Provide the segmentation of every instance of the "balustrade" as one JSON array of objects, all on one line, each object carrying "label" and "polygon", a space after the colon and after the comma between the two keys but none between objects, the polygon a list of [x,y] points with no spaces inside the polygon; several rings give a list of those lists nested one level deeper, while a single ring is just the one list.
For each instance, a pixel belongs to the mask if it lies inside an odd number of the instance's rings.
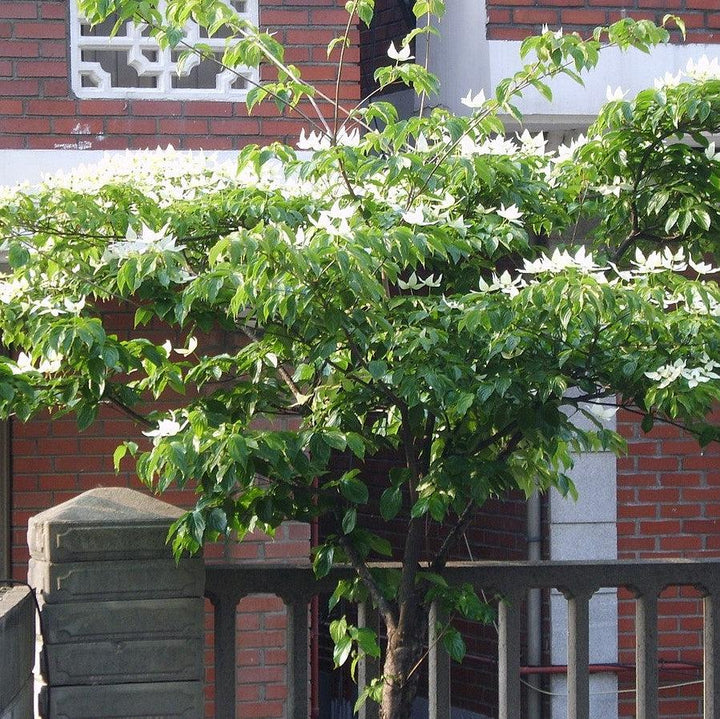
[{"label": "balustrade", "polygon": [[[716,660],[720,649],[720,560],[649,560],[636,562],[612,561],[560,562],[493,562],[453,563],[443,574],[450,584],[469,583],[479,590],[491,591],[503,598],[498,607],[499,651],[499,719],[521,719],[521,650],[522,604],[529,589],[559,589],[568,601],[568,678],[567,715],[569,719],[590,719],[589,698],[589,602],[598,588],[627,588],[635,595],[636,607],[636,719],[658,719],[658,596],[668,586],[693,586],[702,593],[704,606],[704,719],[720,719],[720,661]],[[235,609],[241,598],[250,594],[274,594],[282,598],[287,607],[288,686],[287,719],[307,719],[309,675],[308,658],[308,607],[314,595],[331,592],[338,580],[353,575],[350,568],[335,568],[328,576],[317,582],[309,565],[267,564],[208,565],[206,569],[206,593],[215,607],[216,719],[237,719],[235,704]],[[429,683],[430,687],[429,719],[450,719],[450,673],[448,659],[434,637],[436,616],[433,610],[430,619]],[[361,683],[369,679],[368,667],[360,665],[359,678]],[[361,608],[358,623],[365,625],[368,612]],[[372,719],[372,706],[362,712],[361,719]]]}]

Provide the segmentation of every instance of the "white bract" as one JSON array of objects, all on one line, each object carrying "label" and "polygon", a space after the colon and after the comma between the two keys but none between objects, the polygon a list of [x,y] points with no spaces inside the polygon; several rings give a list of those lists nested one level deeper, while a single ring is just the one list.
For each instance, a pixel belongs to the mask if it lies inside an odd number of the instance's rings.
[{"label": "white bract", "polygon": [[578,270],[585,274],[596,274],[604,272],[608,268],[596,264],[591,253],[587,253],[585,247],[581,246],[573,256],[568,250],[555,249],[551,256],[544,255],[533,261],[525,260],[522,273],[535,274],[546,272],[557,274],[570,269]]},{"label": "white bract", "polygon": [[486,100],[484,90],[481,89],[479,92],[473,95],[472,90],[469,90],[466,96],[461,99],[461,103],[468,108],[475,110],[481,108],[485,104]]},{"label": "white bract", "polygon": [[153,439],[153,443],[157,445],[161,439],[174,436],[180,433],[183,429],[184,425],[174,419],[168,418],[159,419],[156,429],[144,431],[143,434],[148,437]]},{"label": "white bract", "polygon": [[688,367],[686,361],[682,359],[678,359],[671,363],[661,366],[657,370],[645,372],[646,377],[656,382],[659,389],[667,388],[671,384],[682,378],[686,380],[690,389],[714,379],[720,379],[720,375],[714,372],[714,371],[720,364],[704,356],[704,364],[693,367]]},{"label": "white bract", "polygon": [[685,71],[686,75],[690,78],[697,81],[705,81],[709,80],[720,79],[720,64],[717,56],[710,59],[705,55],[702,55],[700,59],[696,61],[691,58],[688,62]]},{"label": "white bract", "polygon": [[388,47],[387,54],[389,58],[398,62],[406,62],[415,58],[411,53],[410,45],[403,46],[398,50],[392,41]]},{"label": "white bract", "polygon": [[634,259],[631,263],[636,267],[636,272],[643,274],[654,274],[667,271],[682,272],[687,269],[688,264],[685,255],[684,248],[680,247],[674,254],[671,249],[666,247],[662,252],[657,251],[649,253],[646,257],[639,248],[636,249]]},{"label": "white bract", "polygon": [[131,225],[127,228],[126,239],[109,244],[103,256],[103,261],[110,261],[114,259],[126,259],[132,256],[150,253],[161,253],[167,251],[182,251],[186,246],[176,244],[176,238],[167,232],[168,227],[166,226],[157,231],[152,230],[143,223],[139,235]]}]

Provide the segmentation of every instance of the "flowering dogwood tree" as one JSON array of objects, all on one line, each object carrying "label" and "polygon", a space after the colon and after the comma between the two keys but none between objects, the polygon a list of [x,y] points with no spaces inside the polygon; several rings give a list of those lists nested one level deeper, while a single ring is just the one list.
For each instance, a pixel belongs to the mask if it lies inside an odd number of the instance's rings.
[{"label": "flowering dogwood tree", "polygon": [[[96,23],[112,12],[149,24],[160,41],[193,53],[204,47],[183,48],[182,25],[190,18],[231,37],[223,63],[273,66],[277,79],[250,91],[248,105],[271,100],[308,123],[298,140],[304,159],[288,146],[248,147],[229,165],[200,154],[168,151],[110,156],[98,166],[52,177],[36,187],[5,190],[0,200],[0,225],[10,268],[0,281],[0,329],[9,353],[0,357],[0,413],[26,419],[45,407],[76,414],[81,428],[90,424],[104,403],[120,407],[144,424],[146,444],[122,443],[114,458],[133,454],[140,478],[158,492],[173,484],[197,487],[197,505],[175,525],[174,547],[195,551],[207,540],[323,515],[334,529],[313,552],[314,569],[322,576],[336,563],[351,563],[357,579],[340,583],[332,599],[372,600],[388,634],[382,674],[365,692],[381,704],[384,719],[405,719],[415,693],[431,601],[439,601],[450,616],[487,617],[487,609],[468,587],[449,587],[442,574],[452,551],[485,501],[509,490],[575,492],[566,472],[576,451],[623,448],[623,440],[602,421],[620,405],[640,414],[645,430],[658,420],[677,422],[708,443],[718,434],[705,418],[720,395],[720,292],[713,278],[720,213],[720,161],[710,137],[720,130],[720,70],[715,62],[699,62],[630,99],[614,92],[586,136],[551,153],[541,136],[504,134],[502,117],[521,119],[514,102],[523,90],[551,95],[547,80],[562,73],[574,77],[595,65],[603,45],[648,49],[669,38],[666,29],[627,19],[586,38],[549,31],[522,44],[527,65],[486,97],[474,87],[463,100],[468,116],[428,108],[438,81],[412,57],[411,44],[431,41],[432,22],[413,30],[376,76],[382,89],[402,82],[418,92],[420,112],[404,120],[388,102],[347,107],[307,85],[298,69],[284,64],[282,47],[215,0],[142,0],[80,0],[85,15]],[[336,452],[353,454],[358,462],[390,449],[398,457],[375,506],[358,470],[337,471]],[[373,635],[340,619],[332,625],[336,664],[381,651]],[[405,546],[395,548],[362,519],[370,513],[405,525]],[[120,305],[135,311],[135,331],[124,338],[108,330],[106,309]],[[349,24],[372,17],[372,0],[349,0]],[[166,325],[182,342],[160,344],[144,330]],[[462,658],[462,639],[450,625],[442,635],[453,656]],[[441,0],[416,0],[416,16],[441,13]],[[430,522],[438,525],[443,541],[430,551],[423,540]],[[207,339],[219,329],[239,340],[218,348]],[[349,33],[329,47],[342,64]],[[371,562],[384,558],[398,559],[400,568],[379,570]],[[142,411],[154,397],[164,410]]]}]

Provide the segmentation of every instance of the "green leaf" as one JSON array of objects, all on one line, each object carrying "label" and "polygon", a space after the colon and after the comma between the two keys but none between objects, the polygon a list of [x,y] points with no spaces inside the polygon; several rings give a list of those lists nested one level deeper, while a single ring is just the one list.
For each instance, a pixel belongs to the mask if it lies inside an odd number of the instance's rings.
[{"label": "green leaf", "polygon": [[466,652],[466,645],[459,631],[452,627],[445,628],[442,638],[443,646],[453,660],[457,662],[461,662],[465,656]]},{"label": "green leaf", "polygon": [[380,513],[385,522],[395,518],[400,510],[402,505],[402,491],[401,487],[392,487],[385,490],[382,494],[380,500]]},{"label": "green leaf", "polygon": [[321,578],[327,575],[332,567],[334,554],[334,546],[322,545],[317,550],[313,559],[313,569],[317,578]]},{"label": "green leaf", "polygon": [[342,523],[342,529],[344,534],[348,534],[352,533],[355,528],[357,521],[357,512],[356,508],[352,507],[347,510],[343,518]]},{"label": "green leaf", "polygon": [[343,475],[339,481],[340,490],[344,498],[354,504],[364,504],[368,502],[369,495],[367,486],[357,477],[359,470],[352,470]]}]

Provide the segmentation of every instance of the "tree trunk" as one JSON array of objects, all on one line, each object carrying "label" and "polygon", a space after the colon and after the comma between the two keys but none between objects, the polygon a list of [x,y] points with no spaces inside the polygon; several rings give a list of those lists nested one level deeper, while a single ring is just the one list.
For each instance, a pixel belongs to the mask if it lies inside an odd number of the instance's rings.
[{"label": "tree trunk", "polygon": [[405,631],[399,630],[389,632],[383,673],[385,680],[380,708],[380,719],[409,719],[413,702],[417,693],[420,671],[419,665],[425,653],[425,639],[427,632],[427,611],[415,611],[412,626],[407,626]]}]

